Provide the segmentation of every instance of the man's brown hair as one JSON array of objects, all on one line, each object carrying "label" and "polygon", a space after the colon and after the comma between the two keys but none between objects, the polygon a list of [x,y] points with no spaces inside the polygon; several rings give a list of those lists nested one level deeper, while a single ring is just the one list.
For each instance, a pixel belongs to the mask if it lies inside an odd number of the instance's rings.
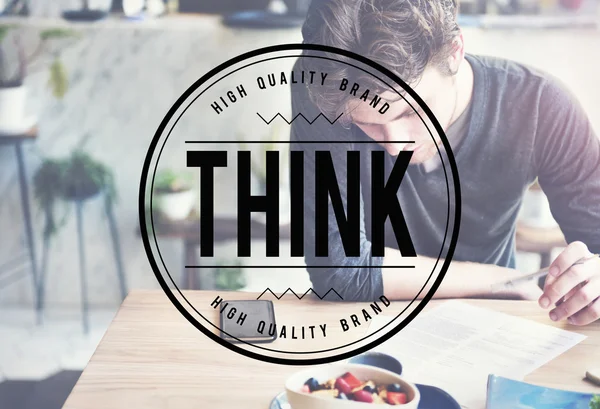
[{"label": "man's brown hair", "polygon": [[[431,65],[450,75],[447,59],[453,50],[453,40],[460,32],[456,19],[458,12],[457,0],[313,0],[316,4],[307,17],[303,29],[304,43],[326,45],[348,50],[366,57],[384,66],[400,77],[406,83],[412,86],[420,79],[426,67]],[[319,69],[328,73],[328,80],[346,78],[360,84],[362,88],[368,88],[372,91],[384,91],[384,85],[369,74],[350,76],[351,68],[338,62],[303,58],[303,68]],[[311,99],[324,113],[336,117],[349,97],[336,89],[318,86],[309,88]],[[349,60],[336,55],[332,58],[338,61]]]}]

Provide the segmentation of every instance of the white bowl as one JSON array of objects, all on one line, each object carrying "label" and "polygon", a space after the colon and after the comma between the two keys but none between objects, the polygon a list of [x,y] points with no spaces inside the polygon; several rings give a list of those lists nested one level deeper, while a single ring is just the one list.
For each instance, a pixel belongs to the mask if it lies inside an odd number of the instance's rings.
[{"label": "white bowl", "polygon": [[186,219],[190,214],[197,200],[196,191],[194,190],[187,190],[187,191],[168,193],[155,193],[153,198],[155,207],[168,219],[174,221],[178,221]]},{"label": "white bowl", "polygon": [[360,380],[365,381],[371,380],[378,385],[382,384],[386,385],[395,383],[400,384],[402,388],[407,394],[408,402],[403,405],[386,405],[405,409],[417,409],[420,399],[420,393],[416,386],[395,373],[386,370],[371,366],[356,364],[346,364],[340,363],[319,367],[319,366],[303,370],[292,375],[286,382],[285,387],[288,401],[293,409],[366,409],[370,407],[377,408],[383,406],[374,404],[316,396],[300,391],[307,380],[314,376],[321,384],[330,379],[338,377],[349,371]]}]

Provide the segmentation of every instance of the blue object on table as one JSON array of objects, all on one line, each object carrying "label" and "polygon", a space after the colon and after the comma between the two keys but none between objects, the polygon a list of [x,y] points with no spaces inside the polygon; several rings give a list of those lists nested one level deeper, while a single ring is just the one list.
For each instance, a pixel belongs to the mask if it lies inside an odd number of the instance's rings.
[{"label": "blue object on table", "polygon": [[[448,394],[439,388],[427,385],[416,384],[417,389],[418,388],[421,395],[421,399],[418,406],[418,409],[461,409],[460,405]],[[269,409],[292,409],[288,402],[286,392],[280,392],[271,402]]]},{"label": "blue object on table", "polygon": [[[421,399],[418,406],[419,409],[460,409],[461,407],[451,395],[439,388],[429,385],[415,384],[419,390],[421,395]],[[378,352],[368,352],[351,358],[348,362],[354,364],[369,365],[390,371],[402,375],[402,365],[399,360],[387,354]]]},{"label": "blue object on table", "polygon": [[[421,394],[421,398],[417,409],[461,409],[461,407],[451,395],[439,388],[429,385],[415,384]],[[376,352],[369,352],[352,358],[348,362],[354,364],[368,365],[394,372],[401,376],[402,373],[402,365],[397,359],[387,354]],[[289,409],[291,408],[288,402],[286,393],[282,392],[273,399],[270,405],[269,409]]]},{"label": "blue object on table", "polygon": [[402,365],[399,360],[387,354],[378,352],[368,352],[351,358],[348,362],[352,364],[359,364],[372,366],[387,370],[391,372],[397,373],[398,375],[402,375]]},{"label": "blue object on table", "polygon": [[486,408],[491,409],[510,409],[519,407],[533,407],[537,409],[587,409],[594,406],[590,405],[594,399],[594,393],[582,393],[574,391],[564,390],[539,386],[516,380],[490,374],[488,377],[488,393],[487,397]]}]

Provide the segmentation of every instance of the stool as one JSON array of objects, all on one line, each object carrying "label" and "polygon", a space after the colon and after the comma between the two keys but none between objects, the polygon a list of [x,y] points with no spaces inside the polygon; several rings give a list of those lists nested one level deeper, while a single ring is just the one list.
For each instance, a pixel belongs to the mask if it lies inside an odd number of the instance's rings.
[{"label": "stool", "polygon": [[[84,242],[83,209],[85,202],[93,198],[92,196],[87,198],[72,200],[75,208],[78,242],[81,294],[82,320],[85,334],[89,332],[88,300],[87,289],[87,273],[86,256]],[[112,204],[104,199],[104,210],[107,218],[117,272],[122,300],[124,300],[127,293],[127,290],[120,246],[120,240],[115,220]],[[42,312],[44,307],[46,270],[50,242],[50,238],[45,236],[43,246],[43,270],[40,279],[39,292],[38,296]],[[100,196],[105,199],[104,193]]]}]

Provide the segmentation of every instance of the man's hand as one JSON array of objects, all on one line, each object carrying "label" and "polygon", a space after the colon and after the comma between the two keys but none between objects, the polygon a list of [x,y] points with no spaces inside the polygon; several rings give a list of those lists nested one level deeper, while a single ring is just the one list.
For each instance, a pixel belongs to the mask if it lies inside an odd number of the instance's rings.
[{"label": "man's hand", "polygon": [[582,264],[571,266],[582,258],[588,258],[592,256],[585,244],[580,242],[572,242],[551,264],[549,273],[546,279],[543,296],[539,298],[539,305],[544,308],[555,306],[549,313],[550,318],[555,322],[566,318],[572,325],[586,325],[600,319],[600,258],[589,260]]}]

